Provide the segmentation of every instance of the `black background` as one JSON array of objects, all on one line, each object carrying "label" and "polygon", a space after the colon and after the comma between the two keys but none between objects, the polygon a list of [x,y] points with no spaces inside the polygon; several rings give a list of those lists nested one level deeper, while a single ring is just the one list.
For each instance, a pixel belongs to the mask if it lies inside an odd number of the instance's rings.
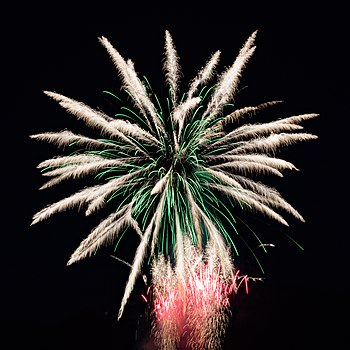
[{"label": "black background", "polygon": [[[238,102],[243,105],[253,105],[270,100],[281,99],[286,103],[274,110],[271,118],[306,113],[319,113],[320,117],[304,123],[306,130],[319,136],[318,140],[291,147],[285,154],[301,171],[286,176],[276,184],[286,199],[302,213],[306,223],[291,221],[289,230],[262,222],[252,222],[259,234],[263,231],[276,246],[263,260],[266,271],[265,282],[252,284],[248,295],[241,292],[232,303],[232,316],[223,345],[223,349],[314,349],[320,347],[339,350],[348,346],[349,285],[348,278],[348,155],[347,150],[349,113],[347,108],[350,95],[349,84],[348,21],[345,7],[334,2],[321,4],[282,2],[276,5],[216,1],[212,3],[167,3],[159,6],[149,3],[84,3],[80,6],[60,3],[45,3],[41,6],[14,4],[2,11],[1,47],[2,65],[2,200],[1,289],[2,293],[1,322],[3,349],[126,349],[152,349],[143,318],[145,306],[139,298],[145,287],[139,282],[121,320],[117,322],[117,314],[129,268],[109,257],[105,252],[69,267],[65,263],[79,243],[98,221],[100,217],[88,218],[74,210],[57,215],[38,225],[30,226],[32,214],[67,194],[70,186],[38,191],[44,180],[36,168],[38,162],[60,153],[54,146],[28,139],[30,134],[67,129],[83,134],[84,127],[43,94],[41,90],[52,90],[85,102],[93,107],[104,105],[102,90],[119,91],[120,81],[106,52],[96,38],[105,35],[122,55],[133,60],[137,71],[149,78],[155,90],[160,91],[164,88],[161,66],[166,28],[172,34],[183,70],[183,82],[189,81],[212,53],[219,49],[222,53],[219,70],[230,64],[244,42],[254,30],[258,30],[257,49],[243,74],[241,86],[248,86],[241,92]],[[277,231],[285,231],[303,245],[303,252],[281,235]],[[250,260],[244,256],[237,260],[243,271],[249,270]],[[132,259],[133,240],[122,246]]]}]

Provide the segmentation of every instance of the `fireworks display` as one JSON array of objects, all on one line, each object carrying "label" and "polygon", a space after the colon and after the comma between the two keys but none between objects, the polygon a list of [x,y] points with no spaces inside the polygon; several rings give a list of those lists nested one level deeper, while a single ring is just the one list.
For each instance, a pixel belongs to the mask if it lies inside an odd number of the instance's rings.
[{"label": "fireworks display", "polygon": [[[157,96],[146,77],[140,78],[131,59],[125,60],[104,36],[98,39],[107,51],[122,81],[121,96],[111,92],[105,92],[120,110],[113,116],[56,92],[44,91],[47,95],[60,104],[64,109],[99,133],[96,138],[81,135],[67,130],[41,133],[30,136],[35,139],[49,142],[65,149],[68,153],[41,162],[38,167],[49,180],[40,189],[58,185],[63,181],[91,176],[96,180],[96,184],[83,189],[46,207],[34,215],[32,225],[44,220],[55,214],[73,208],[84,209],[87,216],[96,213],[109,202],[114,209],[97,225],[71,255],[68,265],[94,254],[100,247],[116,243],[126,235],[134,235],[139,242],[130,269],[119,311],[118,318],[122,317],[125,306],[143,269],[149,269],[151,276],[151,286],[145,298],[152,304],[152,332],[159,349],[175,349],[179,347],[191,349],[218,349],[229,318],[230,297],[243,284],[246,288],[248,277],[240,275],[233,261],[237,250],[235,239],[238,235],[235,214],[247,210],[287,226],[283,213],[303,221],[303,217],[282,196],[276,189],[256,179],[261,175],[283,176],[283,170],[297,170],[293,164],[275,156],[279,148],[317,137],[302,130],[301,122],[316,117],[318,114],[301,114],[261,123],[250,123],[251,116],[281,101],[271,101],[254,106],[236,108],[234,104],[242,72],[255,50],[256,31],[245,42],[233,63],[220,74],[216,73],[221,51],[214,52],[190,82],[186,93],[180,93],[181,69],[177,52],[171,34],[166,30],[163,69],[169,93],[163,100]],[[264,243],[255,236],[258,246]]]}]

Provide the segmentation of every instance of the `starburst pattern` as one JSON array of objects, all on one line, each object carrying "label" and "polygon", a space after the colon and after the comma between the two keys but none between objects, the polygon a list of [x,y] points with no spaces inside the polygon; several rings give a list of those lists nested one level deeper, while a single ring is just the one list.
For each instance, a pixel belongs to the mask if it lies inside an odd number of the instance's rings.
[{"label": "starburst pattern", "polygon": [[[97,184],[81,190],[46,207],[34,215],[32,224],[45,220],[54,214],[72,208],[85,209],[86,215],[96,213],[108,203],[115,203],[114,210],[96,226],[71,255],[68,265],[92,255],[102,246],[111,244],[128,232],[134,232],[139,240],[126,284],[118,316],[120,318],[147,256],[153,263],[153,276],[159,303],[165,294],[158,272],[165,270],[172,276],[167,283],[177,280],[173,293],[182,293],[183,298],[177,297],[177,303],[186,300],[181,306],[192,312],[184,324],[191,325],[193,342],[199,344],[205,337],[197,336],[196,322],[203,322],[202,312],[209,312],[208,305],[217,305],[220,311],[224,304],[221,299],[212,304],[197,294],[190,298],[188,293],[200,293],[205,290],[192,286],[202,283],[201,278],[210,271],[209,281],[215,281],[205,295],[227,298],[226,292],[215,293],[226,285],[236,286],[237,274],[232,261],[236,248],[232,233],[236,230],[235,212],[249,210],[287,226],[285,213],[303,221],[302,216],[282,196],[275,188],[264,184],[251,175],[268,175],[283,176],[284,170],[298,170],[292,163],[276,157],[276,151],[281,147],[317,138],[316,136],[302,131],[301,122],[316,117],[318,114],[302,114],[262,123],[242,123],[250,116],[281,101],[273,101],[238,109],[234,105],[242,72],[255,50],[256,31],[246,40],[233,63],[220,74],[216,73],[221,51],[214,52],[189,84],[188,91],[180,96],[181,69],[177,52],[171,34],[166,30],[163,69],[169,95],[161,103],[146,77],[140,78],[131,59],[125,60],[105,37],[99,38],[100,43],[105,47],[121,79],[125,101],[113,93],[107,92],[121,106],[119,112],[112,117],[83,103],[55,92],[45,91],[47,95],[57,102],[68,112],[98,132],[101,137],[93,138],[67,131],[39,133],[30,137],[70,149],[70,153],[43,161],[38,166],[49,179],[41,188],[48,188],[64,181],[94,175]],[[190,249],[193,249],[193,258],[202,254],[209,246],[216,263],[211,266],[206,259],[198,261],[199,270],[189,268]],[[224,313],[214,313],[208,318],[218,325]],[[169,309],[163,320],[179,310]],[[188,300],[205,303],[206,305],[192,304]],[[158,311],[167,309],[164,304]],[[161,320],[158,312],[156,319]],[[173,323],[171,327],[180,327]]]}]

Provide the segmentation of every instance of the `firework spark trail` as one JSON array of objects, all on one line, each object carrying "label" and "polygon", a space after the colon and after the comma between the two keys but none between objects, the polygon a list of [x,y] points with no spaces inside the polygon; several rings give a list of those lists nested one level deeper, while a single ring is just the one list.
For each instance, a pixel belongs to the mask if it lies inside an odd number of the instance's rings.
[{"label": "firework spark trail", "polygon": [[[313,113],[284,117],[272,122],[252,123],[251,119],[261,110],[282,102],[272,101],[253,106],[235,108],[231,103],[236,100],[242,72],[256,49],[255,42],[257,31],[248,37],[233,63],[220,74],[216,72],[219,63],[220,51],[215,52],[190,82],[188,90],[180,99],[180,80],[182,76],[178,53],[170,33],[166,30],[163,69],[169,93],[162,104],[146,77],[140,79],[131,59],[125,60],[104,36],[98,39],[107,51],[120,77],[126,103],[112,92],[108,95],[122,105],[113,118],[81,102],[51,91],[43,91],[68,112],[98,133],[96,138],[76,134],[70,131],[48,132],[31,135],[33,139],[54,144],[70,153],[43,161],[38,166],[44,176],[51,177],[40,189],[57,186],[66,180],[76,180],[91,176],[96,180],[96,184],[85,188],[42,209],[33,216],[32,225],[44,220],[55,214],[72,208],[85,209],[86,216],[98,212],[107,202],[116,204],[114,210],[96,226],[71,255],[68,265],[92,255],[103,245],[107,245],[131,231],[139,241],[132,263],[126,262],[131,268],[118,314],[120,319],[147,256],[152,265],[152,281],[155,304],[154,334],[162,349],[173,349],[182,339],[190,349],[217,348],[228,317],[227,311],[229,296],[237,289],[239,276],[233,262],[233,253],[238,254],[234,237],[244,240],[238,233],[236,216],[239,210],[249,210],[288,226],[286,214],[304,222],[300,213],[275,189],[260,182],[259,175],[283,176],[283,172],[298,170],[292,163],[276,157],[277,151],[283,147],[315,139],[315,135],[303,131],[300,123],[319,116]],[[253,237],[261,247],[265,245],[253,230]]]}]

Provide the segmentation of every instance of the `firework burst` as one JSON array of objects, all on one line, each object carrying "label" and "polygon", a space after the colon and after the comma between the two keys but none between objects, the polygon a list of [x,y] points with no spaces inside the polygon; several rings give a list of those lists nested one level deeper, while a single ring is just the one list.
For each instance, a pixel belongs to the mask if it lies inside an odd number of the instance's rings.
[{"label": "firework burst", "polygon": [[[135,234],[139,242],[130,269],[119,311],[118,318],[122,317],[123,312],[146,258],[151,262],[152,287],[154,311],[154,334],[160,348],[173,349],[183,340],[189,349],[218,348],[228,315],[229,298],[242,280],[233,264],[233,256],[237,251],[232,232],[237,233],[235,213],[241,210],[249,210],[277,221],[284,225],[288,224],[281,211],[303,221],[302,217],[281,195],[276,189],[254,180],[249,176],[262,174],[282,176],[284,170],[297,170],[293,164],[274,155],[280,147],[317,138],[315,135],[303,132],[300,123],[318,115],[313,113],[291,116],[265,123],[240,123],[243,119],[281,101],[271,101],[255,106],[238,108],[233,107],[242,72],[255,50],[256,31],[245,42],[233,63],[220,74],[215,74],[221,51],[214,52],[189,84],[188,92],[180,95],[179,91],[181,72],[178,55],[171,34],[166,30],[163,69],[169,94],[162,102],[153,91],[147,78],[138,76],[133,62],[129,59],[125,60],[105,37],[99,38],[100,43],[105,47],[121,79],[124,100],[112,92],[106,92],[121,107],[114,117],[59,93],[48,91],[44,92],[78,119],[99,132],[99,137],[93,138],[67,131],[39,133],[30,137],[70,149],[69,153],[43,161],[37,166],[49,179],[41,188],[49,188],[66,180],[94,176],[96,183],[46,207],[34,215],[32,225],[44,220],[55,214],[72,208],[85,209],[86,216],[98,212],[107,202],[114,203],[114,210],[96,226],[71,255],[68,265],[94,254],[100,247],[119,240],[126,234]],[[257,236],[258,244],[263,245]]]}]

